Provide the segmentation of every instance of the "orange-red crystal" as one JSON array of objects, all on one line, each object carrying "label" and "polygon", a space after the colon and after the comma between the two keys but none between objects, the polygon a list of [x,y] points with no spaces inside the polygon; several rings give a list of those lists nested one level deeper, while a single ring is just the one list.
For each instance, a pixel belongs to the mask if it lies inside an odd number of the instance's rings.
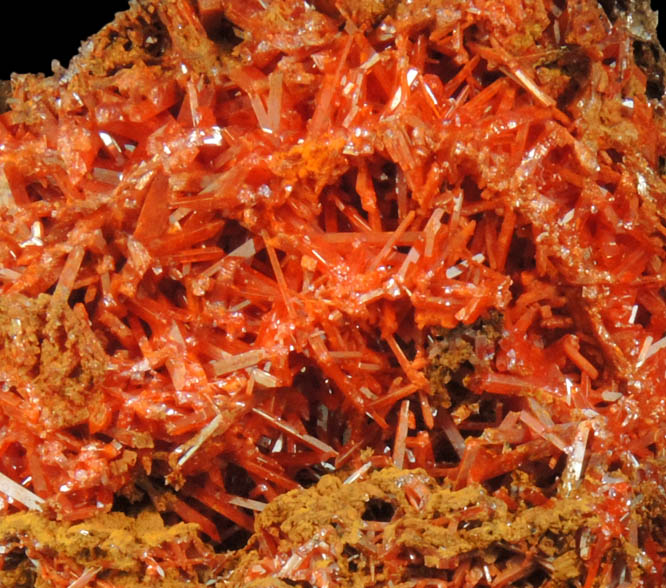
[{"label": "orange-red crystal", "polygon": [[[131,63],[122,63],[122,49],[106,57],[99,39],[52,79],[16,78],[12,110],[0,116],[0,276],[3,298],[39,320],[38,338],[30,338],[21,324],[3,326],[5,365],[0,366],[0,471],[44,499],[47,511],[65,520],[83,520],[141,489],[157,503],[165,483],[171,492],[165,508],[218,542],[253,524],[250,508],[335,470],[351,472],[364,466],[369,446],[372,467],[420,468],[459,487],[496,480],[532,462],[546,464],[571,488],[583,485],[601,501],[585,587],[612,575],[604,551],[614,541],[633,543],[652,564],[643,566],[645,586],[663,582],[663,544],[655,537],[636,536],[630,515],[639,478],[662,478],[664,470],[648,464],[664,452],[666,186],[658,168],[666,150],[664,128],[632,53],[632,33],[626,22],[611,23],[595,3],[569,0],[386,3],[385,12],[353,11],[350,3],[240,0],[158,0],[135,5],[161,25]],[[454,413],[434,394],[427,373],[429,345],[436,333],[472,324],[496,310],[502,318],[498,345],[479,337],[473,344],[481,361],[464,382],[485,408]],[[542,504],[553,499],[536,486],[514,496],[501,484],[496,496]],[[42,345],[33,378],[26,378],[21,356]],[[48,387],[59,368],[81,388]],[[46,359],[45,342],[74,360]],[[2,513],[24,508],[2,498]]]}]

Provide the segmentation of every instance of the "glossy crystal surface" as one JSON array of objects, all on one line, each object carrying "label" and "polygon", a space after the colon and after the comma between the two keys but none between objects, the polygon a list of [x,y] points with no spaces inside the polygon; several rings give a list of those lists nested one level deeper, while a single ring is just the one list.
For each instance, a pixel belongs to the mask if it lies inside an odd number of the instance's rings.
[{"label": "glossy crystal surface", "polygon": [[[160,511],[168,525],[181,521],[200,525],[163,533],[133,572],[140,581],[211,581],[239,586],[268,577],[321,586],[373,585],[456,586],[661,586],[663,577],[664,377],[666,364],[664,124],[658,100],[648,97],[648,77],[633,57],[641,35],[625,16],[612,22],[594,1],[478,0],[471,2],[316,2],[235,0],[139,1],[83,46],[79,57],[49,78],[17,77],[10,111],[0,115],[0,508],[6,516],[30,508],[45,520],[84,525],[123,504]],[[37,560],[36,576],[57,586],[112,585],[122,570],[107,557],[88,565],[80,552],[52,556],[29,521],[2,531],[5,543]],[[326,497],[352,501],[357,514],[308,519]],[[307,503],[304,518],[317,538],[299,536],[280,504]],[[386,521],[366,518],[371,493],[394,509]],[[239,547],[254,530],[247,552],[219,556],[212,551]],[[459,534],[448,552],[444,527]]]}]

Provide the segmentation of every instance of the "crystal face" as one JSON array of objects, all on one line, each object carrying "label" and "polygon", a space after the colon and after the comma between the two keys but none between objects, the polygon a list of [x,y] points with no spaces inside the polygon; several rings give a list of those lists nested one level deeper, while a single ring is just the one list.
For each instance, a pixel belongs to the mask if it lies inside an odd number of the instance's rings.
[{"label": "crystal face", "polygon": [[0,129],[0,578],[9,585],[101,586],[129,585],[308,586],[664,586],[664,377],[666,366],[664,119],[655,91],[661,49],[636,33],[654,28],[652,13],[606,13],[593,1],[477,0],[473,2],[141,0],[87,42],[69,66],[50,77],[17,76]]}]

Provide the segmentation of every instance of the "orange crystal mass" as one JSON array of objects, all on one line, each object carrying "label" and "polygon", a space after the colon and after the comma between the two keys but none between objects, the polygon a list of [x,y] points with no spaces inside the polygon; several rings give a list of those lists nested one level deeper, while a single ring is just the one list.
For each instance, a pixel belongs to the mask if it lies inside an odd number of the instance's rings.
[{"label": "orange crystal mass", "polygon": [[[83,46],[78,57],[51,77],[17,76],[0,127],[0,488],[3,573],[9,574],[17,552],[32,558],[36,585],[112,587],[127,580],[112,555],[95,559],[41,540],[27,510],[37,512],[42,530],[75,529],[110,512],[158,511],[166,525],[158,542],[137,531],[136,583],[245,585],[273,577],[277,585],[351,586],[353,571],[367,570],[358,586],[600,586],[664,586],[666,300],[666,186],[663,173],[666,145],[658,46],[648,42],[654,24],[649,12],[629,14],[585,0],[372,1],[139,0]],[[366,513],[356,527],[334,513],[301,542],[279,505],[303,499],[306,519],[327,496],[326,488]],[[384,520],[367,514],[371,499],[396,507]],[[458,533],[445,546],[431,527]],[[504,513],[484,537],[490,511]],[[242,547],[255,531],[245,552],[215,553]],[[458,511],[444,515],[444,504],[459,504]]]}]

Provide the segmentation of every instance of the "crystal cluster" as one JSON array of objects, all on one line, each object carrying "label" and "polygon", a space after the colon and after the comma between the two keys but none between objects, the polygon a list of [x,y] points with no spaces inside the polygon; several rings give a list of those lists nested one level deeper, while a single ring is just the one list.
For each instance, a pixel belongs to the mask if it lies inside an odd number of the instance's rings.
[{"label": "crystal cluster", "polygon": [[134,585],[304,586],[543,587],[664,586],[665,575],[666,324],[666,185],[662,171],[666,149],[658,48],[651,13],[603,9],[593,0],[373,0],[133,0],[129,9],[83,45],[78,56],[50,77],[16,76],[0,129],[0,580],[66,587]]}]

